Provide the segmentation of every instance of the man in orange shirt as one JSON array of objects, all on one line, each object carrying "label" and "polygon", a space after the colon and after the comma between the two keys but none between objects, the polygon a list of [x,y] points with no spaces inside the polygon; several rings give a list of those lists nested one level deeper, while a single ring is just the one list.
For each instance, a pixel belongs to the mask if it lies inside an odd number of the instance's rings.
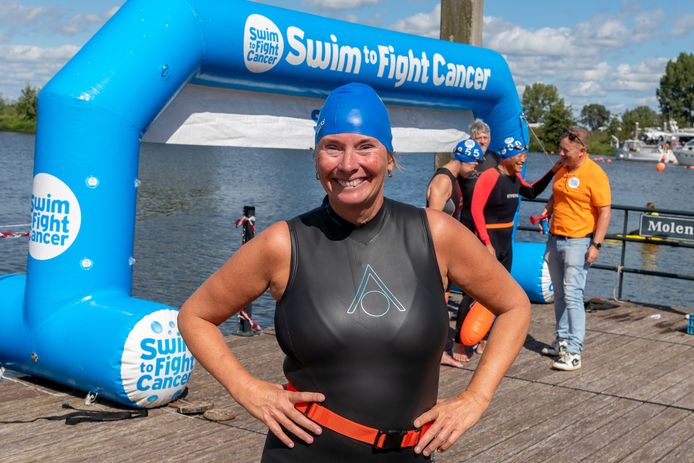
[{"label": "man in orange shirt", "polygon": [[542,354],[559,357],[551,364],[554,369],[570,371],[580,368],[585,334],[585,314],[583,296],[588,268],[598,258],[611,216],[611,195],[608,177],[598,165],[590,159],[587,151],[588,132],[581,128],[573,128],[562,134],[560,141],[560,155],[566,164],[555,174],[552,197],[546,211],[552,215],[550,231],[545,256],[554,289],[556,328],[556,339],[552,345],[543,349]]}]

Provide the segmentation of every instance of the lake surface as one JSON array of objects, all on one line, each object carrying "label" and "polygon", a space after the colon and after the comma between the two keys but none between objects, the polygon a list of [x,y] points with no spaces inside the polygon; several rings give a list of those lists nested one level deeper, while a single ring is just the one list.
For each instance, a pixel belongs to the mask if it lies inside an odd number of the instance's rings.
[{"label": "lake surface", "polygon": [[[142,144],[139,177],[141,181],[137,203],[133,295],[177,307],[240,246],[241,229],[235,227],[235,220],[241,217],[244,204],[256,207],[257,233],[276,221],[287,219],[318,206],[325,195],[315,176],[311,151],[252,149]],[[623,161],[601,164],[610,178],[614,204],[643,207],[650,200],[659,208],[694,211],[694,170],[671,165],[661,174],[655,170],[655,164]],[[34,147],[34,135],[0,132],[0,231],[10,230],[4,226],[29,223]],[[694,307],[692,282],[627,274],[624,278],[623,299],[666,305]],[[386,183],[386,196],[423,207],[426,186],[433,171],[434,157],[430,154],[406,154],[398,157],[399,168]],[[680,249],[654,245],[628,244],[626,266],[694,275],[694,249]],[[29,240],[20,239],[0,239],[0,274],[25,272]],[[616,295],[617,273],[592,269],[588,277],[585,297]],[[540,177],[557,158],[531,152],[529,156],[527,178],[532,181]],[[254,319],[264,327],[272,324],[274,301],[265,294],[253,306]],[[598,262],[607,265],[619,265],[621,243],[608,244]],[[528,217],[540,212],[542,204],[524,203],[521,207],[520,223],[529,224]],[[614,211],[610,231],[620,234],[623,222],[622,211]],[[536,233],[519,232],[519,240],[543,241],[544,237]],[[632,214],[629,230],[638,228],[638,214]],[[237,322],[229,320],[224,326],[225,333],[235,329]],[[28,230],[27,226],[11,231]]]}]

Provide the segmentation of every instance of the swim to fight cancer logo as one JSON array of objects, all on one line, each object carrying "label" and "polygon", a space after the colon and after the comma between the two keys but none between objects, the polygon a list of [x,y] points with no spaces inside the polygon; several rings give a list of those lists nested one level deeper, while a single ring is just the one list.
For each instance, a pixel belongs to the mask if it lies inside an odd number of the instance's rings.
[{"label": "swim to fight cancer logo", "polygon": [[124,346],[121,362],[121,381],[129,399],[140,406],[149,408],[165,404],[175,399],[184,391],[195,364],[195,360],[183,340],[177,328],[177,312],[172,309],[163,309],[149,314],[138,321],[129,334]]},{"label": "swim to fight cancer logo", "polygon": [[39,173],[34,176],[31,200],[31,229],[29,251],[32,258],[39,260],[48,260],[60,255],[70,247],[79,233],[81,222],[81,209],[76,197],[70,188],[61,179],[46,173]]},{"label": "swim to fight cancer logo", "polygon": [[[376,78],[391,82],[395,88],[407,83],[460,88],[477,91],[485,91],[492,77],[492,69],[449,60],[439,52],[398,48],[390,43],[354,44],[363,41],[364,37],[346,37],[324,28],[312,30],[290,25],[283,32],[270,18],[257,14],[252,14],[247,17],[245,24],[243,48],[245,66],[250,72],[257,73],[265,72],[275,67],[283,57],[286,64],[319,71],[344,73],[347,79],[366,71],[375,74]],[[285,42],[288,51],[284,57]]]},{"label": "swim to fight cancer logo", "polygon": [[265,72],[273,68],[279,61],[282,55],[284,46],[284,39],[277,25],[269,19],[261,15],[253,14],[247,18],[245,25],[244,38],[244,61],[247,69],[252,72],[257,73]]}]

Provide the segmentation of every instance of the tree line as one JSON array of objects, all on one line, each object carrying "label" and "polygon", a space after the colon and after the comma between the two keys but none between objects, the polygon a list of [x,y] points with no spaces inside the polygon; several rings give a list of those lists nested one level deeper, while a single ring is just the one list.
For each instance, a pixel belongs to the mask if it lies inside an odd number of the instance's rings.
[{"label": "tree line", "polygon": [[22,90],[19,98],[14,102],[6,100],[0,96],[0,130],[5,131],[26,132],[31,133],[35,132],[36,127],[37,109],[37,97],[39,89],[26,84]]},{"label": "tree line", "polygon": [[[611,137],[615,136],[622,141],[629,138],[633,138],[636,127],[661,127],[671,120],[676,121],[679,127],[694,127],[694,54],[681,53],[676,60],[668,62],[656,93],[660,108],[660,114],[647,106],[640,106],[625,111],[620,115],[611,113],[604,105],[597,103],[586,104],[581,110],[579,118],[575,118],[571,106],[567,106],[559,94],[556,86],[540,83],[536,83],[526,87],[522,99],[522,103],[528,123],[539,126],[533,129],[547,151],[557,151],[559,138],[562,132],[572,126],[581,125],[591,131],[591,140],[588,152],[603,154],[612,154]],[[535,137],[531,135],[530,150],[541,151],[542,147]]]}]

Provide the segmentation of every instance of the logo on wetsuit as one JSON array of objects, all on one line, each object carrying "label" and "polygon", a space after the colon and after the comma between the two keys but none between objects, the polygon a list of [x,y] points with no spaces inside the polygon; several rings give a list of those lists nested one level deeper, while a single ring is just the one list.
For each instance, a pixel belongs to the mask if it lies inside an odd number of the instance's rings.
[{"label": "logo on wetsuit", "polygon": [[399,312],[406,312],[405,308],[376,273],[371,266],[367,264],[354,298],[347,312],[349,314],[353,314],[358,307],[371,317],[381,317],[387,314],[393,305]]}]

